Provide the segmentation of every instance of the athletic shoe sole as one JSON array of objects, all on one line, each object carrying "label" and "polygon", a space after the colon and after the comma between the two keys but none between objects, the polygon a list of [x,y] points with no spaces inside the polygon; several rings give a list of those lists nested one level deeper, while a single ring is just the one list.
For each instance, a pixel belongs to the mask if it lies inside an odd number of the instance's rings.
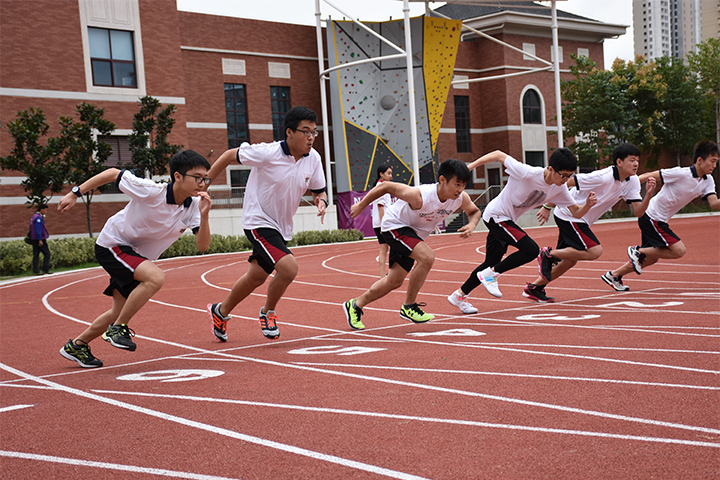
[{"label": "athletic shoe sole", "polygon": [[102,362],[100,365],[92,365],[86,364],[81,361],[77,358],[67,353],[64,349],[64,347],[62,347],[59,352],[61,356],[69,360],[74,361],[79,365],[84,368],[97,368],[102,366]]},{"label": "athletic shoe sole", "polygon": [[110,337],[106,336],[105,332],[102,335],[102,339],[110,343],[114,347],[130,351],[135,351],[136,349],[136,345],[134,344],[130,346],[117,343]]},{"label": "athletic shoe sole", "polygon": [[539,303],[554,303],[554,298],[552,299],[545,299],[547,300],[540,299],[533,295],[526,293],[528,292],[523,291],[522,294],[523,296]]},{"label": "athletic shoe sole", "polygon": [[617,288],[613,281],[609,280],[606,276],[605,274],[601,276],[601,279],[607,284],[617,291],[628,291],[630,290],[629,286],[624,286],[624,284],[622,289]]}]

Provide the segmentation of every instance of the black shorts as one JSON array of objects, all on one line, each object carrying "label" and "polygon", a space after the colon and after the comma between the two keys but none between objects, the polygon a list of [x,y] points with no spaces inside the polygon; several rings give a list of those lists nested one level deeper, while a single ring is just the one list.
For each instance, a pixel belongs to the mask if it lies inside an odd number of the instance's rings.
[{"label": "black shorts", "polygon": [[134,279],[134,271],[146,258],[138,254],[130,246],[117,246],[108,248],[95,244],[95,255],[98,262],[110,276],[110,283],[103,293],[109,296],[113,296],[113,290],[117,290],[123,297],[127,299],[130,293],[141,283]]},{"label": "black shorts", "polygon": [[390,246],[388,263],[391,268],[394,263],[398,263],[405,271],[410,272],[415,262],[410,256],[415,246],[423,241],[411,227],[403,227],[399,229],[387,231],[382,233],[386,243]]},{"label": "black shorts", "polygon": [[657,248],[668,247],[680,241],[680,238],[672,231],[667,223],[653,220],[646,213],[638,219],[638,224],[642,234],[642,247],[653,247]]},{"label": "black shorts", "polygon": [[245,234],[253,246],[253,252],[247,261],[251,262],[255,259],[267,274],[271,274],[275,268],[275,264],[284,256],[292,253],[287,247],[287,243],[282,236],[277,230],[270,228],[260,228],[251,230],[244,230]]},{"label": "black shorts", "polygon": [[384,245],[382,244],[387,244],[381,231],[379,227],[375,228],[374,229],[379,244]]},{"label": "black shorts", "polygon": [[569,247],[582,251],[585,251],[592,247],[600,245],[599,241],[591,230],[589,225],[584,222],[572,222],[564,220],[554,216],[555,222],[559,230],[557,249]]},{"label": "black shorts", "polygon": [[488,229],[488,243],[490,243],[491,238],[506,248],[508,244],[517,247],[517,243],[524,237],[527,235],[522,228],[512,221],[508,220],[497,222],[491,218],[489,222],[484,222]]}]

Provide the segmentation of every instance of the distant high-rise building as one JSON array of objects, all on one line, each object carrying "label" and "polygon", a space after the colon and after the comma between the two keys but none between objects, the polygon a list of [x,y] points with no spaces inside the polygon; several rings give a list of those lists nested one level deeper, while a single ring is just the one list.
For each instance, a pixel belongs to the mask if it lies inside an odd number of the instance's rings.
[{"label": "distant high-rise building", "polygon": [[695,45],[708,38],[717,37],[720,33],[720,0],[633,0],[634,50],[636,55],[640,54],[650,59],[667,55],[682,58],[690,51],[696,51]]}]

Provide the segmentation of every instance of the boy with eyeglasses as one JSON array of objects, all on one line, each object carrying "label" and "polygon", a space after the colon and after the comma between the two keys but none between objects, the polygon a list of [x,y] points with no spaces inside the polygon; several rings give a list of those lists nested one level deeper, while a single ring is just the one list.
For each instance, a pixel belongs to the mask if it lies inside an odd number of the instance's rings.
[{"label": "boy with eyeglasses", "polygon": [[238,279],[223,302],[206,305],[212,322],[212,332],[221,343],[227,341],[227,325],[231,311],[257,288],[261,286],[274,269],[275,274],[269,283],[265,303],[259,313],[259,322],[262,333],[266,338],[275,339],[280,336],[275,309],[280,299],[297,274],[298,265],[292,253],[287,247],[287,242],[292,238],[293,218],[299,207],[302,197],[309,188],[322,221],[328,204],[325,179],[320,155],[312,146],[317,135],[317,115],[306,107],[299,106],[288,110],[285,119],[285,140],[271,143],[247,144],[225,151],[212,166],[208,175],[213,180],[231,164],[236,162],[251,168],[245,191],[242,222],[245,233],[253,246],[253,251],[248,259],[249,267],[243,276]]},{"label": "boy with eyeglasses", "polygon": [[[582,217],[596,201],[594,193],[590,193],[585,205],[580,207],[571,196],[565,184],[568,178],[574,174],[577,167],[577,158],[568,148],[559,148],[552,153],[548,162],[549,166],[544,168],[527,165],[516,160],[502,151],[495,151],[485,155],[468,165],[471,170],[491,162],[498,162],[502,163],[509,178],[501,193],[490,202],[484,210],[482,218],[488,229],[485,253],[485,261],[474,270],[462,286],[448,297],[448,301],[465,313],[476,313],[477,309],[466,300],[471,291],[481,284],[492,295],[498,298],[502,297],[498,284],[498,278],[501,274],[530,262],[539,255],[539,246],[515,222],[528,210],[539,207],[546,202],[551,202],[557,205],[567,206],[576,218]],[[503,258],[509,246],[514,246],[517,251]]]},{"label": "boy with eyeglasses", "polygon": [[[622,143],[615,147],[612,153],[614,165],[585,174],[575,174],[568,180],[567,184],[575,201],[584,201],[591,191],[595,192],[598,202],[580,219],[573,217],[567,207],[554,207],[554,219],[559,231],[556,250],[549,247],[542,248],[538,257],[538,268],[540,276],[531,283],[527,283],[522,295],[540,303],[551,303],[555,299],[546,295],[545,286],[565,273],[579,261],[592,261],[600,257],[603,251],[602,246],[590,227],[607,211],[621,199],[633,205],[632,211],[635,216],[640,217],[644,214],[654,190],[655,182],[652,178],[648,182],[645,197],[641,196],[640,182],[636,174],[639,167],[640,151],[634,144]],[[537,215],[541,225],[547,222],[552,206],[545,203]],[[621,277],[611,280],[622,287]]]},{"label": "boy with eyeglasses", "polygon": [[97,317],[87,329],[60,350],[61,355],[85,368],[101,367],[103,362],[91,354],[89,343],[100,335],[113,346],[130,351],[136,350],[136,344],[131,340],[135,332],[126,325],[140,309],[164,285],[164,272],[153,262],[189,228],[194,232],[198,250],[205,251],[209,246],[211,238],[209,224],[210,198],[204,190],[210,179],[206,176],[210,168],[209,162],[201,155],[191,150],[178,152],[169,162],[171,182],[167,184],[137,177],[130,171],[110,168],[75,187],[59,201],[58,210],[66,213],[87,192],[114,181],[120,190],[131,198],[125,208],[108,219],[96,241],[95,252],[97,260],[110,276],[110,283],[103,293],[113,298],[111,309]]}]

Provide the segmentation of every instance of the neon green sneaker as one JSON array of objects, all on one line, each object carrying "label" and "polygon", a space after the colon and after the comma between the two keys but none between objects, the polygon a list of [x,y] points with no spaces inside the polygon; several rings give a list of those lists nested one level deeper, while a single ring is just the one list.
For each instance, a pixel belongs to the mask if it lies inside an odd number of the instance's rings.
[{"label": "neon green sneaker", "polygon": [[357,307],[356,303],[356,299],[352,299],[344,303],[344,309],[346,317],[348,321],[349,326],[353,329],[357,330],[361,330],[365,328],[361,320],[363,313],[361,308]]},{"label": "neon green sneaker", "polygon": [[405,319],[409,320],[415,323],[424,323],[429,321],[433,319],[434,315],[429,314],[423,311],[420,307],[426,306],[426,303],[415,303],[408,306],[404,305],[402,307],[400,310],[400,316]]}]

